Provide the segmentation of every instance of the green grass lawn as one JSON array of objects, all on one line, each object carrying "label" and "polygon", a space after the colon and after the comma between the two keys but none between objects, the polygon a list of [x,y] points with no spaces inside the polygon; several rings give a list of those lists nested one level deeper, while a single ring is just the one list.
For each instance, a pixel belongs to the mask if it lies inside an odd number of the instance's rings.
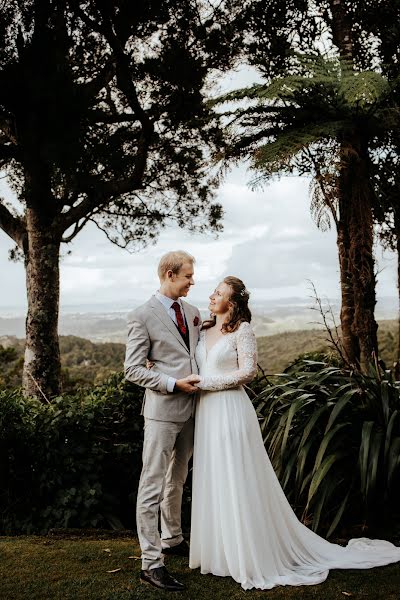
[{"label": "green grass lawn", "polygon": [[[137,539],[116,539],[29,537],[0,537],[0,600],[81,600],[99,600],[160,599],[172,596],[139,582],[140,560],[134,559],[140,555]],[[363,571],[357,570],[336,570],[331,572],[326,582],[316,586],[305,587],[277,588],[270,591],[244,591],[232,579],[200,574],[198,570],[191,572],[185,559],[169,557],[166,565],[188,587],[185,592],[171,595],[187,600],[222,599],[234,600],[245,597],[267,597],[271,600],[294,599],[298,600],[313,599],[329,600],[350,598],[357,599],[371,599],[398,600],[400,596],[400,564]],[[113,573],[107,571],[120,570]]]}]

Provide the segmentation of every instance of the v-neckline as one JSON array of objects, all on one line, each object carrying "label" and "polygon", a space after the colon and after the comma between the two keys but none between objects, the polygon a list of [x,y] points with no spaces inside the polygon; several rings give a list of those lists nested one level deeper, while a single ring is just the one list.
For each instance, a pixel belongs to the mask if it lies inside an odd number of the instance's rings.
[{"label": "v-neckline", "polygon": [[214,348],[225,336],[224,334],[221,334],[216,342],[209,348],[207,348],[207,343],[206,336],[207,338],[206,331],[205,329],[204,332],[204,342],[206,358],[207,358],[209,354]]}]

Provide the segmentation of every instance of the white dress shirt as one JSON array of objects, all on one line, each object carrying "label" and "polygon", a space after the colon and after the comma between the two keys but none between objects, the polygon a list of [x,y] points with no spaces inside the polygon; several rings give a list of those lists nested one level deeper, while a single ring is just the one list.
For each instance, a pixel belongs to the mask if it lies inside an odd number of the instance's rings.
[{"label": "white dress shirt", "polygon": [[[164,295],[157,291],[155,294],[155,296],[160,302],[163,306],[168,314],[177,326],[178,326],[175,310],[171,307],[174,302],[178,302],[184,319],[185,321],[185,315],[182,304],[179,298],[176,300],[170,298]],[[176,383],[176,379],[170,376],[167,383],[167,391],[172,394]]]}]

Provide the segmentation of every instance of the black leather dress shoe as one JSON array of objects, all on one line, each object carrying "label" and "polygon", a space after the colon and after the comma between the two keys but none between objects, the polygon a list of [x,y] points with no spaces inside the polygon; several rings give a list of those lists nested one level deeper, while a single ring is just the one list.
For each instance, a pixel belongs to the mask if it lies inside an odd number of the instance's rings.
[{"label": "black leather dress shoe", "polygon": [[172,577],[168,572],[165,566],[148,570],[141,570],[140,577],[141,581],[149,584],[160,589],[167,591],[183,591],[185,588],[185,586]]},{"label": "black leather dress shoe", "polygon": [[185,557],[189,557],[189,547],[186,541],[184,540],[179,544],[169,548],[164,548],[162,549],[162,553],[166,555],[173,555]]}]

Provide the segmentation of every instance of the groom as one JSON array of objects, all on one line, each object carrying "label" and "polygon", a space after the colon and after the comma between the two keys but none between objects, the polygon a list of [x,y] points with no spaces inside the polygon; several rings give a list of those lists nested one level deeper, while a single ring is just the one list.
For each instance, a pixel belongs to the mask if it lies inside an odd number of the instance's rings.
[{"label": "groom", "polygon": [[[126,379],[146,388],[142,410],[145,420],[144,430],[143,463],[137,498],[137,527],[142,556],[141,580],[158,588],[170,591],[181,591],[185,587],[168,573],[161,554],[189,555],[189,548],[182,535],[181,524],[181,508],[183,487],[188,471],[188,465],[193,449],[195,397],[196,388],[187,380],[191,374],[198,372],[194,355],[199,335],[201,321],[198,309],[182,300],[194,284],[194,258],[185,251],[168,252],[161,258],[158,268],[160,283],[159,291],[147,302],[131,313],[125,360],[125,375]],[[158,527],[160,511],[161,515],[161,539]],[[147,359],[154,365],[150,370],[146,366]]]}]

